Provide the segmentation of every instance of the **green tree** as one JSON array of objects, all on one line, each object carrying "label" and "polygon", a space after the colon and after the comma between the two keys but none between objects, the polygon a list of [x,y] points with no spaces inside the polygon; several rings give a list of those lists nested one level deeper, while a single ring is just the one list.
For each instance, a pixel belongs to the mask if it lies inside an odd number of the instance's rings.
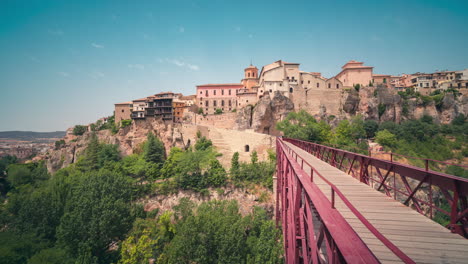
[{"label": "green tree", "polygon": [[235,152],[232,157],[231,162],[230,176],[233,178],[237,178],[239,175],[240,166],[239,161],[239,153],[237,152]]},{"label": "green tree", "polygon": [[72,256],[84,260],[101,259],[105,258],[110,245],[115,241],[122,239],[131,226],[132,220],[130,202],[132,198],[132,184],[128,178],[120,174],[111,172],[106,170],[100,170],[77,175],[76,181],[73,185],[69,195],[63,216],[57,231],[58,243],[66,249]]},{"label": "green tree", "polygon": [[195,147],[195,150],[200,151],[202,151],[207,149],[211,147],[212,147],[212,141],[208,139],[204,136],[202,136],[198,138],[194,147]]},{"label": "green tree", "polygon": [[386,129],[378,132],[377,132],[376,136],[376,140],[380,145],[392,148],[396,146],[397,145],[397,141],[396,136],[387,130]]},{"label": "green tree", "polygon": [[256,164],[258,161],[258,155],[256,151],[253,151],[251,154],[251,162],[252,164]]},{"label": "green tree", "polygon": [[368,120],[364,121],[364,124],[363,124],[367,139],[368,138],[372,138],[374,137],[376,132],[377,132],[379,126],[377,122],[373,120]]},{"label": "green tree", "polygon": [[283,132],[285,137],[295,138],[305,140],[316,142],[327,142],[331,137],[331,129],[327,123],[323,122],[317,122],[313,116],[303,110],[296,112],[291,112],[284,120],[277,123],[277,129]]},{"label": "green tree", "polygon": [[210,166],[207,172],[207,182],[209,186],[217,187],[222,186],[226,184],[227,176],[227,174],[225,170],[217,159],[213,159],[210,164]]},{"label": "green tree", "polygon": [[83,135],[87,130],[87,126],[80,125],[76,125],[73,129],[73,134],[77,136]]},{"label": "green tree", "polygon": [[33,256],[28,260],[28,264],[71,264],[75,263],[68,255],[66,251],[64,249],[56,248],[49,248],[41,251]]},{"label": "green tree", "polygon": [[149,132],[147,136],[147,141],[145,145],[145,149],[144,153],[145,159],[148,162],[152,162],[157,164],[161,164],[164,162],[165,152],[164,146],[162,142],[157,138],[155,136],[152,132]]}]

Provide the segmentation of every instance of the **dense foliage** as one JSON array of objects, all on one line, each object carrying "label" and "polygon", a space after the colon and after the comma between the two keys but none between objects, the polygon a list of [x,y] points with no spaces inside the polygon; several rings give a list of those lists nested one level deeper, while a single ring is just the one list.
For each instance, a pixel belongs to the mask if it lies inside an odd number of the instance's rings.
[{"label": "dense foliage", "polygon": [[208,187],[222,187],[231,181],[240,184],[250,182],[271,184],[274,167],[274,155],[269,162],[259,162],[256,152],[252,153],[251,163],[237,163],[239,167],[235,177],[230,177],[217,159],[219,155],[213,147],[212,142],[199,134],[196,144],[186,150],[173,147],[166,159],[164,145],[154,134],[149,133],[146,142],[132,155],[122,158],[116,145],[100,143],[96,134],[90,133],[87,148],[75,164],[58,171],[51,177],[43,163],[17,164],[15,157],[5,157],[0,160],[0,187],[2,191],[0,209],[0,263],[148,263],[148,259],[153,258],[159,263],[281,263],[281,243],[279,232],[263,210],[257,208],[254,213],[244,217],[240,215],[236,204],[216,201],[204,204],[197,208],[186,201],[181,203],[174,212],[163,212],[156,218],[157,212],[145,213],[137,201],[150,192],[160,194],[175,192],[182,188],[206,193]]},{"label": "dense foliage", "polygon": [[179,205],[175,207],[175,212],[166,212],[155,219],[138,219],[122,246],[120,263],[124,264],[137,263],[147,263],[149,258],[155,259],[157,263],[282,263],[280,237],[279,230],[274,227],[274,223],[262,208],[255,208],[253,213],[243,217],[239,212],[238,204],[234,201],[212,201],[204,203],[197,207],[188,200],[182,199]]}]

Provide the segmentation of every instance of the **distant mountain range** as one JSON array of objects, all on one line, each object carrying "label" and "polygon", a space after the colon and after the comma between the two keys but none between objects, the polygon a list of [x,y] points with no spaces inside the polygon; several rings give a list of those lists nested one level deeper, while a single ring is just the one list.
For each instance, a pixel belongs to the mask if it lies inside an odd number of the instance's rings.
[{"label": "distant mountain range", "polygon": [[0,132],[0,138],[5,139],[13,139],[23,141],[34,141],[38,139],[49,139],[60,138],[65,137],[66,133],[65,131],[45,132],[22,131],[2,131],[4,132]]}]

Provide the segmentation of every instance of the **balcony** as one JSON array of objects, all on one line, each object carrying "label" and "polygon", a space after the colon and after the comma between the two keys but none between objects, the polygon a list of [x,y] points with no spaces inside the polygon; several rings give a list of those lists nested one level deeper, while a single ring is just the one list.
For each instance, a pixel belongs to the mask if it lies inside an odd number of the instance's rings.
[{"label": "balcony", "polygon": [[142,115],[138,115],[138,113],[134,113],[136,112],[132,113],[131,114],[131,118],[134,119],[143,119],[145,118],[144,114]]}]

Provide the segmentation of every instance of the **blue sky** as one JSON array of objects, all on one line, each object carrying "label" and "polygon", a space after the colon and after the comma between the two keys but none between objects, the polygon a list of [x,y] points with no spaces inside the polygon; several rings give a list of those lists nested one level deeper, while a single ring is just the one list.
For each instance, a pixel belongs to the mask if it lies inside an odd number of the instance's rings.
[{"label": "blue sky", "polygon": [[22,130],[45,131],[63,130],[75,124],[86,124],[103,116],[112,115],[113,104],[169,90],[193,95],[197,84],[210,83],[239,82],[243,75],[243,70],[251,61],[258,67],[280,59],[301,63],[301,70],[321,72],[326,77],[335,76],[345,62],[352,59],[363,61],[374,68],[374,73],[393,74],[434,71],[443,69],[456,70],[468,68],[468,1],[333,1],[226,1],[181,1],[177,0],[155,1],[58,1],[36,0],[20,1],[0,0],[0,130]]}]

